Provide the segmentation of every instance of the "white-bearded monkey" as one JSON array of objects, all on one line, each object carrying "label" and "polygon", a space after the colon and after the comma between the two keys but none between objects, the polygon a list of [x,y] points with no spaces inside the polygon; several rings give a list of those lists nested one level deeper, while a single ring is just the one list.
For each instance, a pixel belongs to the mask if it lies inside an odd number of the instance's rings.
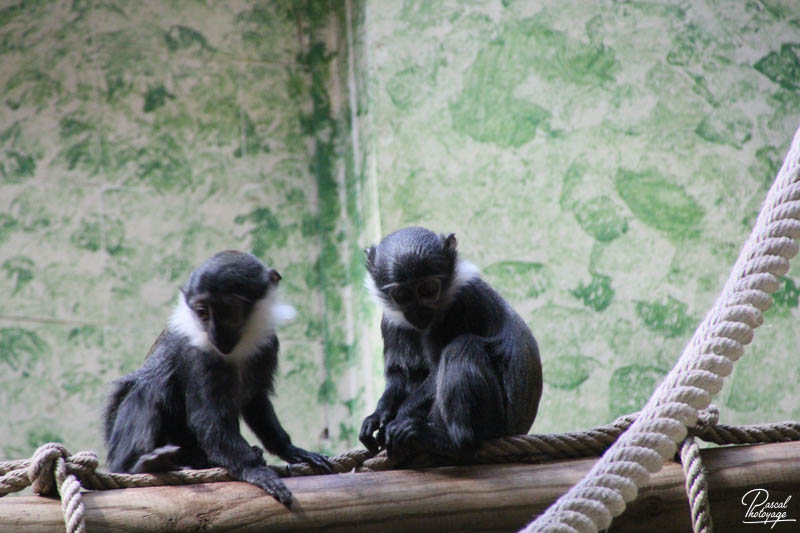
[{"label": "white-bearded monkey", "polygon": [[281,278],[277,271],[267,268],[253,255],[235,251],[224,251],[213,256],[192,273],[181,291],[178,304],[167,327],[156,342],[141,368],[114,382],[104,413],[104,434],[108,452],[109,470],[113,472],[154,472],[183,468],[225,467],[234,478],[259,486],[286,506],[291,503],[292,495],[275,472],[267,466],[261,448],[249,445],[240,432],[240,415],[268,450],[287,462],[308,462],[321,472],[331,472],[331,465],[324,456],[294,446],[277,418],[270,397],[277,365],[279,344],[275,331],[276,325],[293,314],[293,308],[276,300],[276,289]]},{"label": "white-bearded monkey", "polygon": [[361,442],[373,452],[385,447],[390,457],[403,463],[419,451],[430,452],[444,462],[468,460],[483,442],[492,438],[527,433],[535,419],[542,390],[542,371],[537,344],[528,326],[500,295],[480,277],[475,266],[457,257],[455,235],[439,235],[421,227],[410,227],[391,233],[378,244],[365,250],[369,289],[383,309],[381,328],[383,338],[386,387],[374,413],[364,419],[360,434]]}]

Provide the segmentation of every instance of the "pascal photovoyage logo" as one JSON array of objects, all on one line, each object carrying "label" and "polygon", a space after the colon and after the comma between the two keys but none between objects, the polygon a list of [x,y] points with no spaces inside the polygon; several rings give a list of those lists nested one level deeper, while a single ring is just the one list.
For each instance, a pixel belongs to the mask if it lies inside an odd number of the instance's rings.
[{"label": "pascal photovoyage logo", "polygon": [[741,502],[746,508],[743,524],[760,524],[770,526],[770,529],[774,528],[776,524],[784,522],[796,522],[796,519],[788,517],[788,506],[792,496],[787,496],[783,501],[771,500],[767,489],[757,488],[749,491],[743,495]]}]

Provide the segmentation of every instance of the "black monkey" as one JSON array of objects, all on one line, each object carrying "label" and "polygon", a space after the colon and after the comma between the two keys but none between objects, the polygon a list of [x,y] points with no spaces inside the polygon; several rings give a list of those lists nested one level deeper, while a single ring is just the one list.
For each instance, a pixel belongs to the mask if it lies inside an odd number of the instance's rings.
[{"label": "black monkey", "polygon": [[113,472],[154,472],[182,468],[225,467],[234,478],[259,486],[286,506],[291,503],[292,495],[274,471],[267,467],[261,448],[249,445],[239,432],[240,414],[269,452],[288,462],[307,461],[321,471],[331,472],[330,462],[323,456],[294,446],[278,420],[270,399],[277,362],[279,344],[275,331],[276,324],[292,316],[294,309],[278,302],[275,291],[281,278],[277,271],[267,268],[253,255],[235,251],[224,251],[213,256],[192,273],[181,291],[178,304],[167,327],[156,342],[141,368],[114,382],[104,411],[104,436],[108,451],[109,470]]},{"label": "black monkey", "polygon": [[458,258],[455,234],[439,235],[421,227],[410,227],[388,234],[379,245],[365,249],[369,289],[383,308],[381,327],[384,345],[386,387],[374,413],[364,419],[360,434],[360,441],[373,452],[384,446],[391,457],[402,462],[421,450],[429,452],[445,461],[467,460],[486,439],[527,433],[535,419],[542,390],[541,364],[537,344],[527,325],[499,294],[480,278],[476,266]]}]

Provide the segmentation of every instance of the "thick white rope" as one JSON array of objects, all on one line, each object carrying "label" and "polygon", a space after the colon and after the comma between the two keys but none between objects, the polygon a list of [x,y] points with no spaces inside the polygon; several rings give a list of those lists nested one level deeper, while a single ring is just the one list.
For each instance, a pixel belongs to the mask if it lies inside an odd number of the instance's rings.
[{"label": "thick white rope", "polygon": [[610,527],[612,518],[624,512],[626,503],[635,499],[639,488],[676,453],[676,445],[687,437],[687,428],[696,425],[699,410],[708,407],[712,396],[720,391],[725,377],[731,373],[734,362],[741,357],[745,345],[752,341],[754,329],[763,323],[763,313],[772,303],[770,295],[777,289],[780,277],[789,270],[789,261],[798,251],[797,239],[800,235],[800,129],[798,129],[786,158],[767,196],[752,232],[744,246],[719,297],[696,331],[675,366],[656,390],[633,424],[580,481],[523,530],[527,532],[592,533]]}]

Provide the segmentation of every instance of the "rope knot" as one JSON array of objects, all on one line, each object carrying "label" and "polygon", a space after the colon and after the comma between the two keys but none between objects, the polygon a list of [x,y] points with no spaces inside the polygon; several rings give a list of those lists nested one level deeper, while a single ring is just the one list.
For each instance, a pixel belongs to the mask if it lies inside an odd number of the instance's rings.
[{"label": "rope knot", "polygon": [[66,470],[65,461],[69,456],[69,453],[65,447],[58,443],[48,443],[39,447],[33,455],[29,469],[28,474],[34,493],[41,495],[54,494],[57,485],[56,476],[56,470]]},{"label": "rope knot", "polygon": [[720,417],[719,409],[713,404],[709,404],[707,408],[699,411],[697,421],[693,433],[697,434],[701,434],[707,431],[711,428],[719,423],[719,415]]},{"label": "rope knot", "polygon": [[79,477],[83,477],[94,474],[99,465],[99,460],[97,454],[92,451],[80,451],[75,454],[66,458],[67,462],[67,468],[69,472],[78,476]]}]

